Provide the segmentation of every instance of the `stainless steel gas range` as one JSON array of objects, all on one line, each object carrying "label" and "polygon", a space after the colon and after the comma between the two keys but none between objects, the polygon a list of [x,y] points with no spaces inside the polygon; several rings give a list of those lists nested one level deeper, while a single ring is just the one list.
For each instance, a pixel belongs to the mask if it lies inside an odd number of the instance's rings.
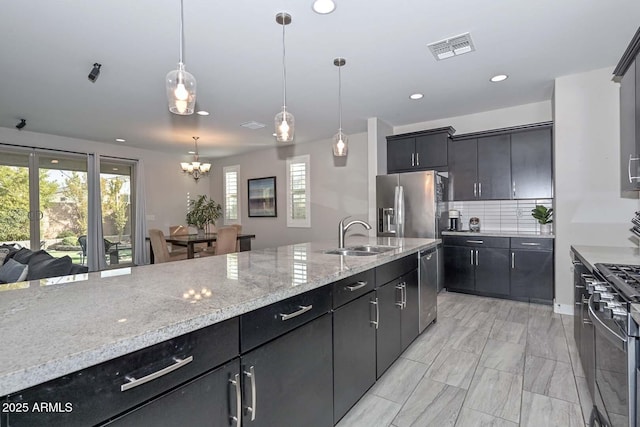
[{"label": "stainless steel gas range", "polygon": [[640,426],[637,409],[638,385],[637,373],[639,368],[637,359],[640,337],[638,323],[631,317],[631,304],[640,302],[640,266],[613,264],[595,264],[595,270],[591,273],[576,265],[576,304],[581,313],[582,325],[576,327],[580,327],[580,354],[595,406],[591,415],[590,426],[606,426],[617,427]]}]

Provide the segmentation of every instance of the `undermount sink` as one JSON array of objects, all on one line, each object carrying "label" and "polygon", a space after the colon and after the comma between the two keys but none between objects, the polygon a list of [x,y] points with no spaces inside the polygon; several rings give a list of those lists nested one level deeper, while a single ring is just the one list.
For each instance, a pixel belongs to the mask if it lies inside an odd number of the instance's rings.
[{"label": "undermount sink", "polygon": [[346,248],[329,250],[324,252],[326,254],[331,254],[347,256],[370,256],[379,254],[393,250],[397,248],[396,246],[387,246],[365,245],[355,246]]}]

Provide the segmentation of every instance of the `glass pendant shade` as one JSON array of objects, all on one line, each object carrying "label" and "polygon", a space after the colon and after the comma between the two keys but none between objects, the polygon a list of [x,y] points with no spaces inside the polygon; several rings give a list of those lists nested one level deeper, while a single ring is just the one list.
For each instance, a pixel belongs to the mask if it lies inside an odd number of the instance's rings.
[{"label": "glass pendant shade", "polygon": [[341,131],[343,130],[339,130],[337,134],[334,135],[333,140],[333,155],[337,157],[347,156],[348,150],[348,136]]},{"label": "glass pendant shade", "polygon": [[294,138],[295,128],[295,117],[284,108],[275,116],[276,141],[280,142],[293,142]]},{"label": "glass pendant shade", "polygon": [[168,104],[169,109],[172,113],[180,115],[190,115],[194,113],[196,100],[196,81],[192,74],[186,71],[183,63],[178,63],[178,69],[170,71],[166,77],[166,84]]}]

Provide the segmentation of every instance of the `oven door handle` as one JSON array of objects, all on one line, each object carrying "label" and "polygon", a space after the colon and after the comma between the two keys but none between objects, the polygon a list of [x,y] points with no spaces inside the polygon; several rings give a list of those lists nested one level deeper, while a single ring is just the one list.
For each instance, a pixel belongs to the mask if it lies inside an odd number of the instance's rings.
[{"label": "oven door handle", "polygon": [[614,331],[605,324],[599,317],[596,313],[593,308],[593,295],[589,297],[588,306],[588,314],[596,330],[603,334],[610,342],[619,348],[623,351],[627,352],[627,339]]}]

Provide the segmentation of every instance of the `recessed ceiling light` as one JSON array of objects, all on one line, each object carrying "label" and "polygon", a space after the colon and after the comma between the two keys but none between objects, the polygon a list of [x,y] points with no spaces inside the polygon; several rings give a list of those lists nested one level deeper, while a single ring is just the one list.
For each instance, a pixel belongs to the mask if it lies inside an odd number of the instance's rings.
[{"label": "recessed ceiling light", "polygon": [[115,141],[118,142],[124,142],[127,140],[120,138],[116,138]]},{"label": "recessed ceiling light", "polygon": [[313,3],[312,7],[315,12],[319,14],[328,14],[334,11],[336,7],[335,1],[331,0],[315,0]]},{"label": "recessed ceiling light", "polygon": [[278,135],[275,133],[271,134],[275,137]]},{"label": "recessed ceiling light", "polygon": [[195,154],[195,151],[189,151],[188,154]]},{"label": "recessed ceiling light", "polygon": [[505,80],[509,77],[507,75],[501,74],[500,75],[496,75],[492,77],[491,77],[490,81],[493,82],[500,82]]},{"label": "recessed ceiling light", "polygon": [[60,162],[56,159],[52,159],[51,162],[53,164],[57,164]]},{"label": "recessed ceiling light", "polygon": [[203,116],[208,116],[210,113],[209,112],[204,110],[199,110],[201,111],[197,111],[196,114]]},{"label": "recessed ceiling light", "polygon": [[410,94],[410,99],[414,100],[418,100],[423,98],[424,95],[421,93],[415,93],[411,95]]}]

